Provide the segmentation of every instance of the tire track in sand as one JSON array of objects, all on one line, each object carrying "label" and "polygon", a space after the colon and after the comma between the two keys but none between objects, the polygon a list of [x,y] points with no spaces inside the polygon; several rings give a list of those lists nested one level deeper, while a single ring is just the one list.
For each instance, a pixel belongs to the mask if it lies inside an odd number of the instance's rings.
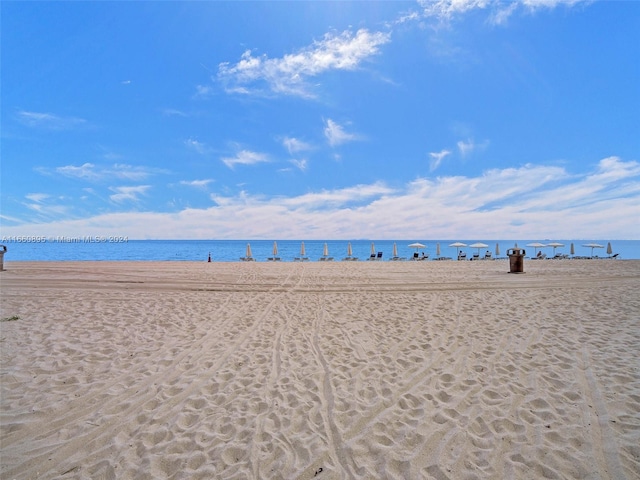
[{"label": "tire track in sand", "polygon": [[[206,331],[206,321],[199,330],[204,330],[202,337],[174,357],[170,363],[151,376],[144,379],[143,384],[135,383],[118,395],[112,396],[100,407],[101,417],[97,422],[91,415],[96,413],[95,405],[86,405],[87,398],[99,398],[119,383],[117,379],[87,397],[77,399],[66,415],[47,425],[47,430],[37,435],[35,441],[30,441],[28,451],[24,451],[23,438],[34,438],[33,429],[26,428],[19,430],[8,438],[3,439],[3,454],[24,458],[26,463],[52,465],[48,472],[34,472],[30,474],[58,474],[78,468],[78,462],[73,462],[73,455],[81,446],[96,444],[91,450],[100,451],[105,444],[112,440],[123,427],[120,419],[129,417],[133,412],[143,410],[146,404],[161,405],[155,410],[154,422],[164,422],[175,413],[173,407],[188,398],[206,380],[196,378],[186,389],[173,388],[187,371],[178,367],[189,358],[199,359],[195,365],[187,362],[189,370],[194,371],[203,362],[207,363],[206,370],[215,371],[242,345],[256,332],[283,295],[277,293],[263,308],[259,316],[218,355],[206,362],[207,356],[205,347],[218,332],[242,318],[246,318],[248,312],[256,312],[255,303],[264,303],[266,294],[251,295],[249,301],[232,307],[233,314],[217,328]],[[66,439],[55,441],[56,434],[71,424],[85,427],[70,441]],[[153,400],[163,392],[159,388],[151,388],[156,385],[169,385],[168,396],[161,403]],[[19,471],[25,474],[23,462],[3,472],[9,478]],[[229,310],[231,296],[218,309],[219,315]],[[282,283],[287,283],[295,272],[290,272]],[[277,290],[280,286],[273,286],[272,290]],[[251,279],[257,281],[257,276]]]}]

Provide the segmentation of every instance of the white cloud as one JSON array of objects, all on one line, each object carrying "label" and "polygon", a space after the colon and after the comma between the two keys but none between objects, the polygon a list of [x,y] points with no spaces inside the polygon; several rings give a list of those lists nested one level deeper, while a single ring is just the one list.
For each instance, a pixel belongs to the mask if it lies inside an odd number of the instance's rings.
[{"label": "white cloud", "polygon": [[559,6],[565,6],[570,7],[579,3],[590,2],[594,0],[513,0],[506,2],[499,0],[417,0],[422,8],[422,17],[435,18],[442,22],[447,22],[451,20],[455,17],[476,10],[487,10],[490,22],[496,24],[503,24],[517,9],[522,8],[527,12],[532,13],[543,8],[549,9],[553,9]]},{"label": "white cloud", "polygon": [[356,140],[358,139],[357,135],[350,133],[346,132],[343,126],[332,120],[328,119],[325,124],[324,134],[327,139],[328,143],[333,147],[343,144],[347,142]]},{"label": "white cloud", "polygon": [[213,180],[209,179],[203,179],[203,180],[181,181],[180,182],[181,185],[189,186],[197,188],[204,188],[208,186],[209,184],[213,182]]},{"label": "white cloud", "polygon": [[202,155],[207,154],[210,150],[208,146],[206,144],[194,139],[187,139],[184,143],[188,148],[193,150]]},{"label": "white cloud", "polygon": [[33,202],[40,203],[50,197],[48,194],[40,193],[32,193],[34,194],[29,194],[24,197]]},{"label": "white cloud", "polygon": [[180,110],[171,108],[166,108],[162,110],[162,114],[165,116],[173,116],[184,117],[188,117],[188,114]]},{"label": "white cloud", "polygon": [[[116,179],[138,181],[145,179],[153,175],[167,173],[166,170],[152,167],[136,166],[125,164],[114,164],[110,166],[97,166],[91,163],[85,163],[79,166],[73,165],[68,165],[54,168],[53,172],[64,176],[91,181],[102,181],[108,179]],[[44,174],[48,174],[52,173],[49,169],[39,168],[38,171]]]},{"label": "white cloud", "polygon": [[[640,196],[640,163],[610,157],[601,160],[591,171],[578,175],[558,166],[526,165],[519,168],[491,169],[476,177],[457,176],[417,179],[400,188],[391,188],[382,182],[334,190],[311,192],[291,197],[252,195],[242,192],[234,196],[211,195],[216,205],[205,209],[185,209],[176,213],[146,212],[124,212],[107,214],[79,220],[60,220],[53,222],[3,226],[3,235],[76,235],[85,233],[127,235],[131,238],[209,238],[214,234],[220,239],[257,238],[426,238],[567,238],[640,239],[640,231],[636,221]],[[143,186],[127,190],[114,190],[121,200],[135,200],[147,191]]]},{"label": "white cloud", "polygon": [[269,160],[267,155],[262,153],[249,151],[247,150],[242,150],[234,157],[225,157],[221,159],[229,168],[233,168],[236,164],[247,165],[253,165],[259,163],[268,162]]},{"label": "white cloud", "polygon": [[457,146],[460,154],[462,157],[466,157],[474,152],[479,150],[483,150],[487,148],[490,143],[486,140],[481,143],[477,143],[470,139],[465,141],[463,140],[457,142]]},{"label": "white cloud", "polygon": [[430,171],[436,170],[440,165],[446,156],[450,155],[452,151],[444,149],[439,152],[430,152],[429,155],[431,158],[430,167]]},{"label": "white cloud", "polygon": [[109,197],[114,203],[132,202],[136,203],[140,200],[140,196],[145,194],[152,186],[146,185],[141,185],[139,186],[131,186],[109,187],[115,193]]},{"label": "white cloud", "polygon": [[194,95],[195,98],[206,98],[212,95],[213,91],[211,87],[209,86],[197,85],[196,88],[196,92]]},{"label": "white cloud", "polygon": [[331,70],[354,70],[366,59],[378,53],[380,46],[390,41],[390,33],[370,32],[365,29],[360,29],[354,34],[346,30],[341,34],[327,33],[322,40],[314,41],[312,45],[295,53],[286,55],[281,58],[270,58],[264,55],[255,58],[250,50],[245,51],[236,64],[220,63],[218,71],[218,78],[225,86],[227,91],[237,93],[259,93],[262,88],[259,84],[264,83],[270,92],[307,97],[313,96],[308,91],[306,80]]},{"label": "white cloud", "polygon": [[290,162],[297,168],[302,171],[306,171],[308,167],[308,160],[303,158],[301,159],[291,159]]},{"label": "white cloud", "polygon": [[19,111],[17,114],[20,122],[30,127],[38,128],[42,128],[50,130],[68,130],[87,124],[85,119],[74,117],[65,117],[49,113],[25,111]]},{"label": "white cloud", "polygon": [[296,138],[290,137],[283,137],[282,142],[283,146],[288,150],[289,154],[294,154],[303,151],[309,151],[312,147],[311,145],[303,141]]}]

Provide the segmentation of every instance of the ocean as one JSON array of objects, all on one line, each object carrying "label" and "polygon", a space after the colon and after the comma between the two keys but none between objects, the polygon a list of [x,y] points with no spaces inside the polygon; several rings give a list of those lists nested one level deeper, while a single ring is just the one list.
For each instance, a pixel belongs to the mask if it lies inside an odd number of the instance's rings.
[{"label": "ocean", "polygon": [[[216,262],[235,262],[245,255],[247,244],[251,245],[252,257],[257,261],[264,261],[273,256],[273,240],[130,240],[125,237],[58,237],[53,238],[19,237],[1,239],[6,248],[4,262],[19,261],[207,261],[209,257]],[[448,246],[456,241],[471,245],[479,240],[303,240],[309,261],[318,261],[323,255],[325,242],[330,256],[339,261],[347,256],[347,244],[351,243],[354,257],[364,261],[369,258],[372,247],[375,252],[382,252],[382,260],[389,260],[393,255],[394,242],[397,246],[398,256],[408,258],[416,252],[428,254],[430,259],[437,258],[436,249],[439,243],[441,256],[456,258],[456,248]],[[526,257],[534,256],[539,249],[551,258],[554,253],[553,247],[535,248],[526,245],[540,240],[480,240],[489,247],[477,249],[469,246],[459,249],[467,253],[467,258],[478,252],[483,255],[488,251],[496,258],[496,243],[499,248],[499,257],[506,257],[507,249],[513,248],[515,243],[526,251]],[[592,249],[583,245],[590,243],[601,244],[604,248],[593,248],[593,255],[602,258],[608,257],[606,252],[607,240],[552,240],[565,246],[556,248],[555,252],[570,255],[570,244],[574,244],[576,256],[591,256]],[[613,254],[618,254],[618,259],[640,259],[640,240],[618,240],[611,242]],[[278,256],[283,261],[291,261],[300,256],[301,240],[277,240]],[[424,244],[427,248],[411,249],[409,245],[416,242]]]}]

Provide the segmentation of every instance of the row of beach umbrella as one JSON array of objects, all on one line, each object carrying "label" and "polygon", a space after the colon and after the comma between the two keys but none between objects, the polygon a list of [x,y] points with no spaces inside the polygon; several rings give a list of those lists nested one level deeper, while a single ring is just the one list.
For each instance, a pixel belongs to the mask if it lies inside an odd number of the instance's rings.
[{"label": "row of beach umbrella", "polygon": [[[278,248],[277,243],[274,240],[271,260],[278,260]],[[415,248],[417,254],[418,250],[427,248],[426,245],[416,242],[407,246],[410,248]],[[250,244],[248,243],[246,248],[245,257],[242,259],[248,260],[252,259],[252,252]],[[478,249],[478,253],[481,248],[487,248],[489,245],[482,243],[475,243],[467,246]],[[457,248],[457,252],[459,255],[459,249],[468,245],[460,242],[456,242],[448,246]],[[306,251],[304,242],[302,240],[300,250],[300,258],[306,258]],[[323,257],[327,258],[329,257],[328,244],[324,242],[323,251]],[[348,242],[347,249],[347,258],[352,257],[353,255],[351,242]],[[392,257],[398,257],[397,245],[394,241]],[[440,243],[436,243],[436,256],[441,256]],[[371,246],[371,256],[376,253],[375,245],[372,241]],[[500,255],[499,245],[496,243],[496,255]]]},{"label": "row of beach umbrella", "polygon": [[[480,249],[488,248],[488,245],[480,242],[468,245],[461,242],[455,242],[449,245],[449,247],[456,248],[458,257],[461,248],[467,247],[472,248],[476,248],[479,255]],[[555,256],[557,248],[564,247],[564,244],[557,242],[552,242],[545,244],[538,242],[534,242],[526,245],[534,248],[537,255],[538,249],[552,247]],[[591,257],[595,248],[605,248],[603,245],[595,243],[586,243],[583,247],[591,248]],[[274,240],[271,260],[278,260],[278,248],[277,244]],[[407,246],[410,248],[415,248],[416,252],[421,249],[425,249],[426,245],[416,242]],[[246,251],[244,259],[252,259],[252,253],[250,244],[247,244]],[[329,258],[328,243],[324,243],[323,252],[323,257]],[[348,242],[347,249],[347,258],[353,257],[351,242]],[[306,253],[304,241],[301,243],[300,256],[305,259]],[[610,256],[613,251],[610,241],[607,245],[606,252]],[[436,243],[436,256],[441,256],[440,244]],[[398,255],[396,242],[393,246],[393,257],[397,257]],[[575,255],[575,248],[573,243],[570,244],[570,255]],[[496,243],[495,250],[496,257],[500,255],[500,251],[499,244]],[[376,252],[374,243],[372,241],[371,246],[371,253],[373,256]]]},{"label": "row of beach umbrella", "polygon": [[[562,247],[566,246],[564,244],[557,242],[551,242],[546,244],[535,242],[526,245],[534,248],[537,255],[538,249],[549,247],[553,247],[554,257],[556,253],[556,248]],[[605,248],[604,245],[599,244],[595,243],[589,243],[581,245],[587,248],[591,248],[591,257],[593,257],[593,253],[594,249],[599,248]],[[613,252],[612,247],[610,242],[607,242],[606,253],[610,256]],[[573,243],[571,243],[570,248],[570,254],[573,255],[575,254],[575,248]]]}]

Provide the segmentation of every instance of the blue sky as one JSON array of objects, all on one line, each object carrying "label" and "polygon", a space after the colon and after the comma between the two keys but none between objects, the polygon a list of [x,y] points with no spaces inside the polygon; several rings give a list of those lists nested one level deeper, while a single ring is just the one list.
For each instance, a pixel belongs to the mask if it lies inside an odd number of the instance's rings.
[{"label": "blue sky", "polygon": [[404,2],[2,2],[1,235],[124,235],[130,238],[300,239],[403,238],[541,238],[640,239],[640,2],[562,0],[443,0]]}]

